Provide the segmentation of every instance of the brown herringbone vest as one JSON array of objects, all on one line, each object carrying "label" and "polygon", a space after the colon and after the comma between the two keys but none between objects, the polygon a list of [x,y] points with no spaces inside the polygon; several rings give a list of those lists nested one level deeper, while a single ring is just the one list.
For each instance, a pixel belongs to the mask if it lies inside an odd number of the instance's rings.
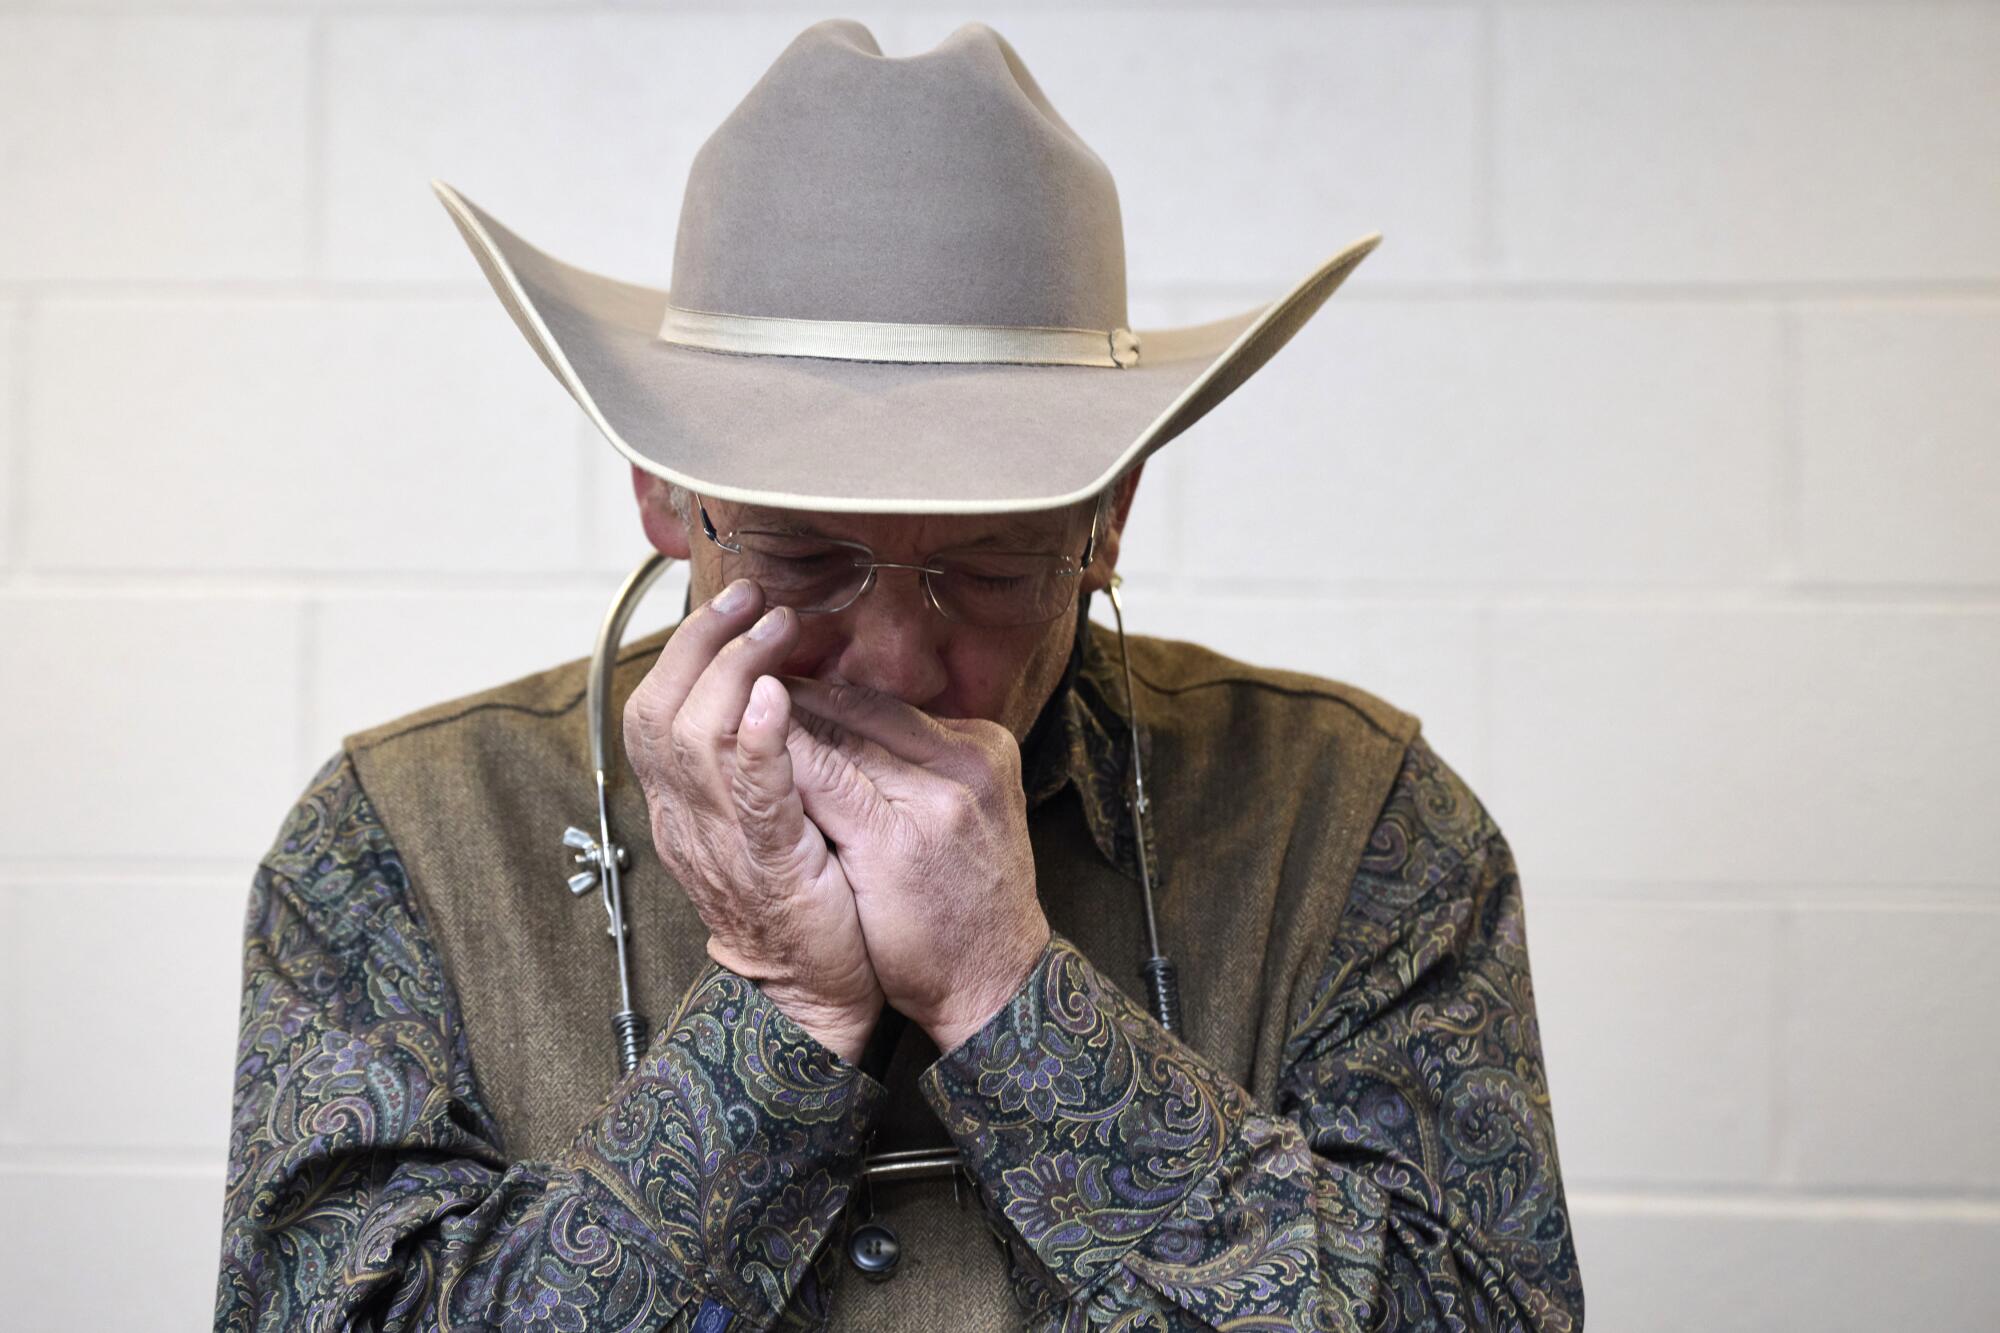
[{"label": "brown herringbone vest", "polygon": [[[1238,663],[1191,644],[1135,637],[1130,641],[1157,846],[1158,908],[1164,949],[1179,965],[1189,1042],[1268,1106],[1275,1088],[1284,1038],[1318,974],[1366,841],[1419,719],[1352,685]],[[571,898],[565,826],[596,827],[585,717],[586,658],[346,738],[363,786],[405,863],[459,999],[478,1082],[516,1161],[555,1158],[601,1106],[618,1076],[609,1021],[617,986],[604,914],[594,895]],[[1024,1322],[1007,1283],[1007,1262],[973,1196],[942,1181],[874,1187],[865,1203],[900,1232],[905,1256],[893,1279],[877,1286],[837,1263],[833,1327],[877,1330],[1016,1329]],[[624,702],[656,658],[669,629],[624,647],[614,679],[611,738],[616,749],[612,825],[632,854],[626,884],[637,1007],[658,1025],[670,1018],[689,983],[707,964],[704,928],[653,852],[645,803],[625,764],[618,722]],[[1137,997],[1144,949],[1140,894],[1130,868],[1108,858],[1074,781],[1029,812],[1040,893],[1052,926]],[[949,1142],[915,1086],[936,1049],[912,1026],[893,1059],[876,1151]],[[1087,634],[1076,689],[1123,747],[1122,678],[1100,632]],[[1083,772],[1105,821],[1118,776]]]}]

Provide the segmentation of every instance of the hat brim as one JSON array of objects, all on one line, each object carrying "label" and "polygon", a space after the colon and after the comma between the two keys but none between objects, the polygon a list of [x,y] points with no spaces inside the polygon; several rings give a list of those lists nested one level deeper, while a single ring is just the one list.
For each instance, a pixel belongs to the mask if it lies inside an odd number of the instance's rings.
[{"label": "hat brim", "polygon": [[1002,364],[920,364],[710,351],[669,343],[657,337],[669,293],[579,269],[535,248],[441,180],[431,182],[506,309],[537,354],[614,446],[640,468],[706,496],[781,508],[863,512],[988,513],[1050,509],[1089,498],[1222,402],[1290,340],[1382,238],[1374,232],[1353,242],[1275,300],[1210,323],[1138,331],[1140,361],[1127,368]]}]

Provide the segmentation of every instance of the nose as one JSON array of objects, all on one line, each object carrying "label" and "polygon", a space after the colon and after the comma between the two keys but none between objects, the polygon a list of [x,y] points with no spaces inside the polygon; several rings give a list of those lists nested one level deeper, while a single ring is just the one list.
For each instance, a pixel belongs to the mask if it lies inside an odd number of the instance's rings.
[{"label": "nose", "polygon": [[834,664],[842,677],[850,682],[887,693],[922,709],[945,692],[949,678],[940,652],[950,624],[930,604],[917,571],[902,569],[876,570],[874,586],[841,615],[849,631]]}]

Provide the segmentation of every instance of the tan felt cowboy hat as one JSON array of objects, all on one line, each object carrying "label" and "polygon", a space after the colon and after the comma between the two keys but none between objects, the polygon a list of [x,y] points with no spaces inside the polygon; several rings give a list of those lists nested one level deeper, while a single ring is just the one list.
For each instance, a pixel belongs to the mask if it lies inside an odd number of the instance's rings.
[{"label": "tan felt cowboy hat", "polygon": [[778,507],[841,511],[965,513],[1048,509],[1089,498],[1216,406],[1283,346],[1381,239],[1362,236],[1273,301],[1208,324],[1136,331],[1128,329],[1122,219],[1110,172],[1052,107],[1011,46],[987,25],[967,23],[929,52],[889,59],[859,22],[829,19],[797,36],[695,156],[686,185],[668,291],[585,272],[537,249],[441,180],[431,181],[518,328],[604,435],[637,466],[708,496]]}]

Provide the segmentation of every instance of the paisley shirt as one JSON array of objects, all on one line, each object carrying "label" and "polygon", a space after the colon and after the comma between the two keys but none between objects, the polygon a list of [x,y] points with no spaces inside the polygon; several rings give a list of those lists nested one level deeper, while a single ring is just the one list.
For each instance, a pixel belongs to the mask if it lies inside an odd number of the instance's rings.
[{"label": "paisley shirt", "polygon": [[[1263,1105],[1150,1016],[1059,935],[1007,1007],[923,1074],[922,1091],[956,1143],[1015,1259],[1013,1281],[1035,1329],[1582,1330],[1583,1297],[1563,1193],[1530,979],[1520,883],[1507,843],[1483,806],[1419,734],[1381,811],[1310,1004],[1288,1037],[1276,1105]],[[689,1329],[735,1333],[824,1322],[823,1270],[885,1089],[800,1029],[746,980],[714,965],[696,979],[641,1061],[556,1161],[512,1162],[482,1097],[453,994],[408,877],[343,750],[318,771],[255,872],[246,924],[244,987],[215,1326],[219,1329]],[[1087,716],[1066,681],[1060,700],[1076,715],[1064,738],[1024,758],[1031,801],[1072,780],[1096,816],[1125,802],[1103,720]]]}]

